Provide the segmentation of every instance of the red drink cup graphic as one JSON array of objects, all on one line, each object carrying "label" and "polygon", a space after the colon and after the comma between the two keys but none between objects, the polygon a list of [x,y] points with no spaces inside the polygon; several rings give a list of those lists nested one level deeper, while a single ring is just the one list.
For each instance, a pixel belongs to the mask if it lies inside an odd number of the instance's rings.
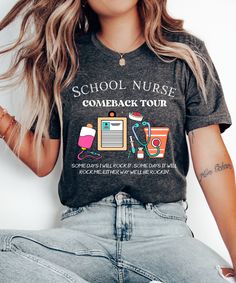
[{"label": "red drink cup graphic", "polygon": [[[158,146],[160,147],[160,151],[159,155],[155,156],[150,156],[150,158],[163,158],[165,155],[166,145],[168,137],[169,129],[170,128],[162,127],[151,127],[151,132],[150,141],[148,145],[148,149],[150,154],[152,154],[152,155],[157,153],[157,149],[156,146]],[[146,141],[148,141],[148,127],[145,127],[144,130],[146,138]]]}]

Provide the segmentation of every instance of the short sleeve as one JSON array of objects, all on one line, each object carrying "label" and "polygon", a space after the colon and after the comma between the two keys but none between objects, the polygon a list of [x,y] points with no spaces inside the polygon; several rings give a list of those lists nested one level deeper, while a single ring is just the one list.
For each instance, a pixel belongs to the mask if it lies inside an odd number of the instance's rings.
[{"label": "short sleeve", "polygon": [[[49,135],[50,139],[60,139],[61,137],[61,133],[60,128],[61,130],[60,123],[58,112],[55,104],[52,110],[50,118],[49,127]],[[33,133],[35,131],[36,121],[35,122],[30,129]]]},{"label": "short sleeve", "polygon": [[198,128],[203,127],[214,124],[218,124],[220,128],[220,132],[223,133],[226,129],[230,127],[232,123],[231,118],[225,99],[222,87],[217,71],[207,50],[204,42],[201,42],[197,50],[200,54],[209,64],[212,68],[214,77],[218,83],[214,82],[206,65],[202,60],[202,64],[204,79],[206,87],[207,97],[207,103],[205,100],[202,93],[197,86],[197,82],[195,77],[189,67],[186,94],[186,118],[185,129],[187,134],[192,130]]}]

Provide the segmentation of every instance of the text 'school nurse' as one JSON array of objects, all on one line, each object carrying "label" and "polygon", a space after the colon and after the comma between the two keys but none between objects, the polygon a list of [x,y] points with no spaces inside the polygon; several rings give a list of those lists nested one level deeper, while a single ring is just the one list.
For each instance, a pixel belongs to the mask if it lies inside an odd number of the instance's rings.
[{"label": "text 'school nurse'", "polygon": [[[65,208],[61,216],[60,227],[41,231],[21,230],[0,230],[0,282],[7,282],[41,282],[143,282],[156,281],[165,283],[186,282],[223,283],[227,277],[234,281],[236,264],[236,195],[234,169],[221,135],[232,123],[218,75],[204,42],[184,29],[182,21],[171,17],[166,10],[167,0],[90,0],[86,1],[72,0],[20,0],[0,22],[1,31],[21,15],[20,32],[16,41],[0,48],[2,55],[14,50],[16,54],[8,71],[1,74],[0,81],[20,83],[25,83],[25,100],[18,119],[9,113],[5,107],[0,107],[0,135],[13,152],[39,177],[47,176],[53,169],[58,158],[61,141],[63,165],[58,186],[59,199]],[[189,155],[186,137],[188,137],[196,175],[230,254],[233,263],[226,262],[223,257],[195,238],[187,223],[186,177],[189,167]]]}]

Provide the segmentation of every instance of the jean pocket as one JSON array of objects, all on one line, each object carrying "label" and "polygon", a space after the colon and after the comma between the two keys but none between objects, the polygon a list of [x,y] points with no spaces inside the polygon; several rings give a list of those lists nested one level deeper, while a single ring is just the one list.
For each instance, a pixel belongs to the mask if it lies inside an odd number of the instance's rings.
[{"label": "jean pocket", "polygon": [[84,211],[84,207],[69,207],[64,211],[62,212],[60,220],[63,220],[72,216],[74,216],[78,214],[83,212]]},{"label": "jean pocket", "polygon": [[160,217],[166,219],[171,219],[178,220],[186,222],[187,220],[186,208],[185,207],[184,202],[183,200],[179,200],[181,201],[164,203],[163,202],[156,204],[153,205],[153,209],[154,213],[158,215]]}]

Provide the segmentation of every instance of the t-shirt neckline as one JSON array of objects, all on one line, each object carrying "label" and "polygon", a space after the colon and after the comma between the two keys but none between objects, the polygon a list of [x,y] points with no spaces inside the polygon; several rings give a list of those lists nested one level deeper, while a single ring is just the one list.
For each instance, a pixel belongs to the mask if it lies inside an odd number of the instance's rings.
[{"label": "t-shirt neckline", "polygon": [[[111,49],[102,43],[98,38],[95,31],[92,31],[91,34],[91,40],[92,42],[95,46],[97,48],[104,53],[104,54],[114,58],[115,59],[120,59],[120,54],[114,50]],[[147,46],[146,42],[145,42],[140,45],[140,46],[133,50],[128,52],[124,53],[124,58],[132,58],[142,53],[143,51]]]}]

